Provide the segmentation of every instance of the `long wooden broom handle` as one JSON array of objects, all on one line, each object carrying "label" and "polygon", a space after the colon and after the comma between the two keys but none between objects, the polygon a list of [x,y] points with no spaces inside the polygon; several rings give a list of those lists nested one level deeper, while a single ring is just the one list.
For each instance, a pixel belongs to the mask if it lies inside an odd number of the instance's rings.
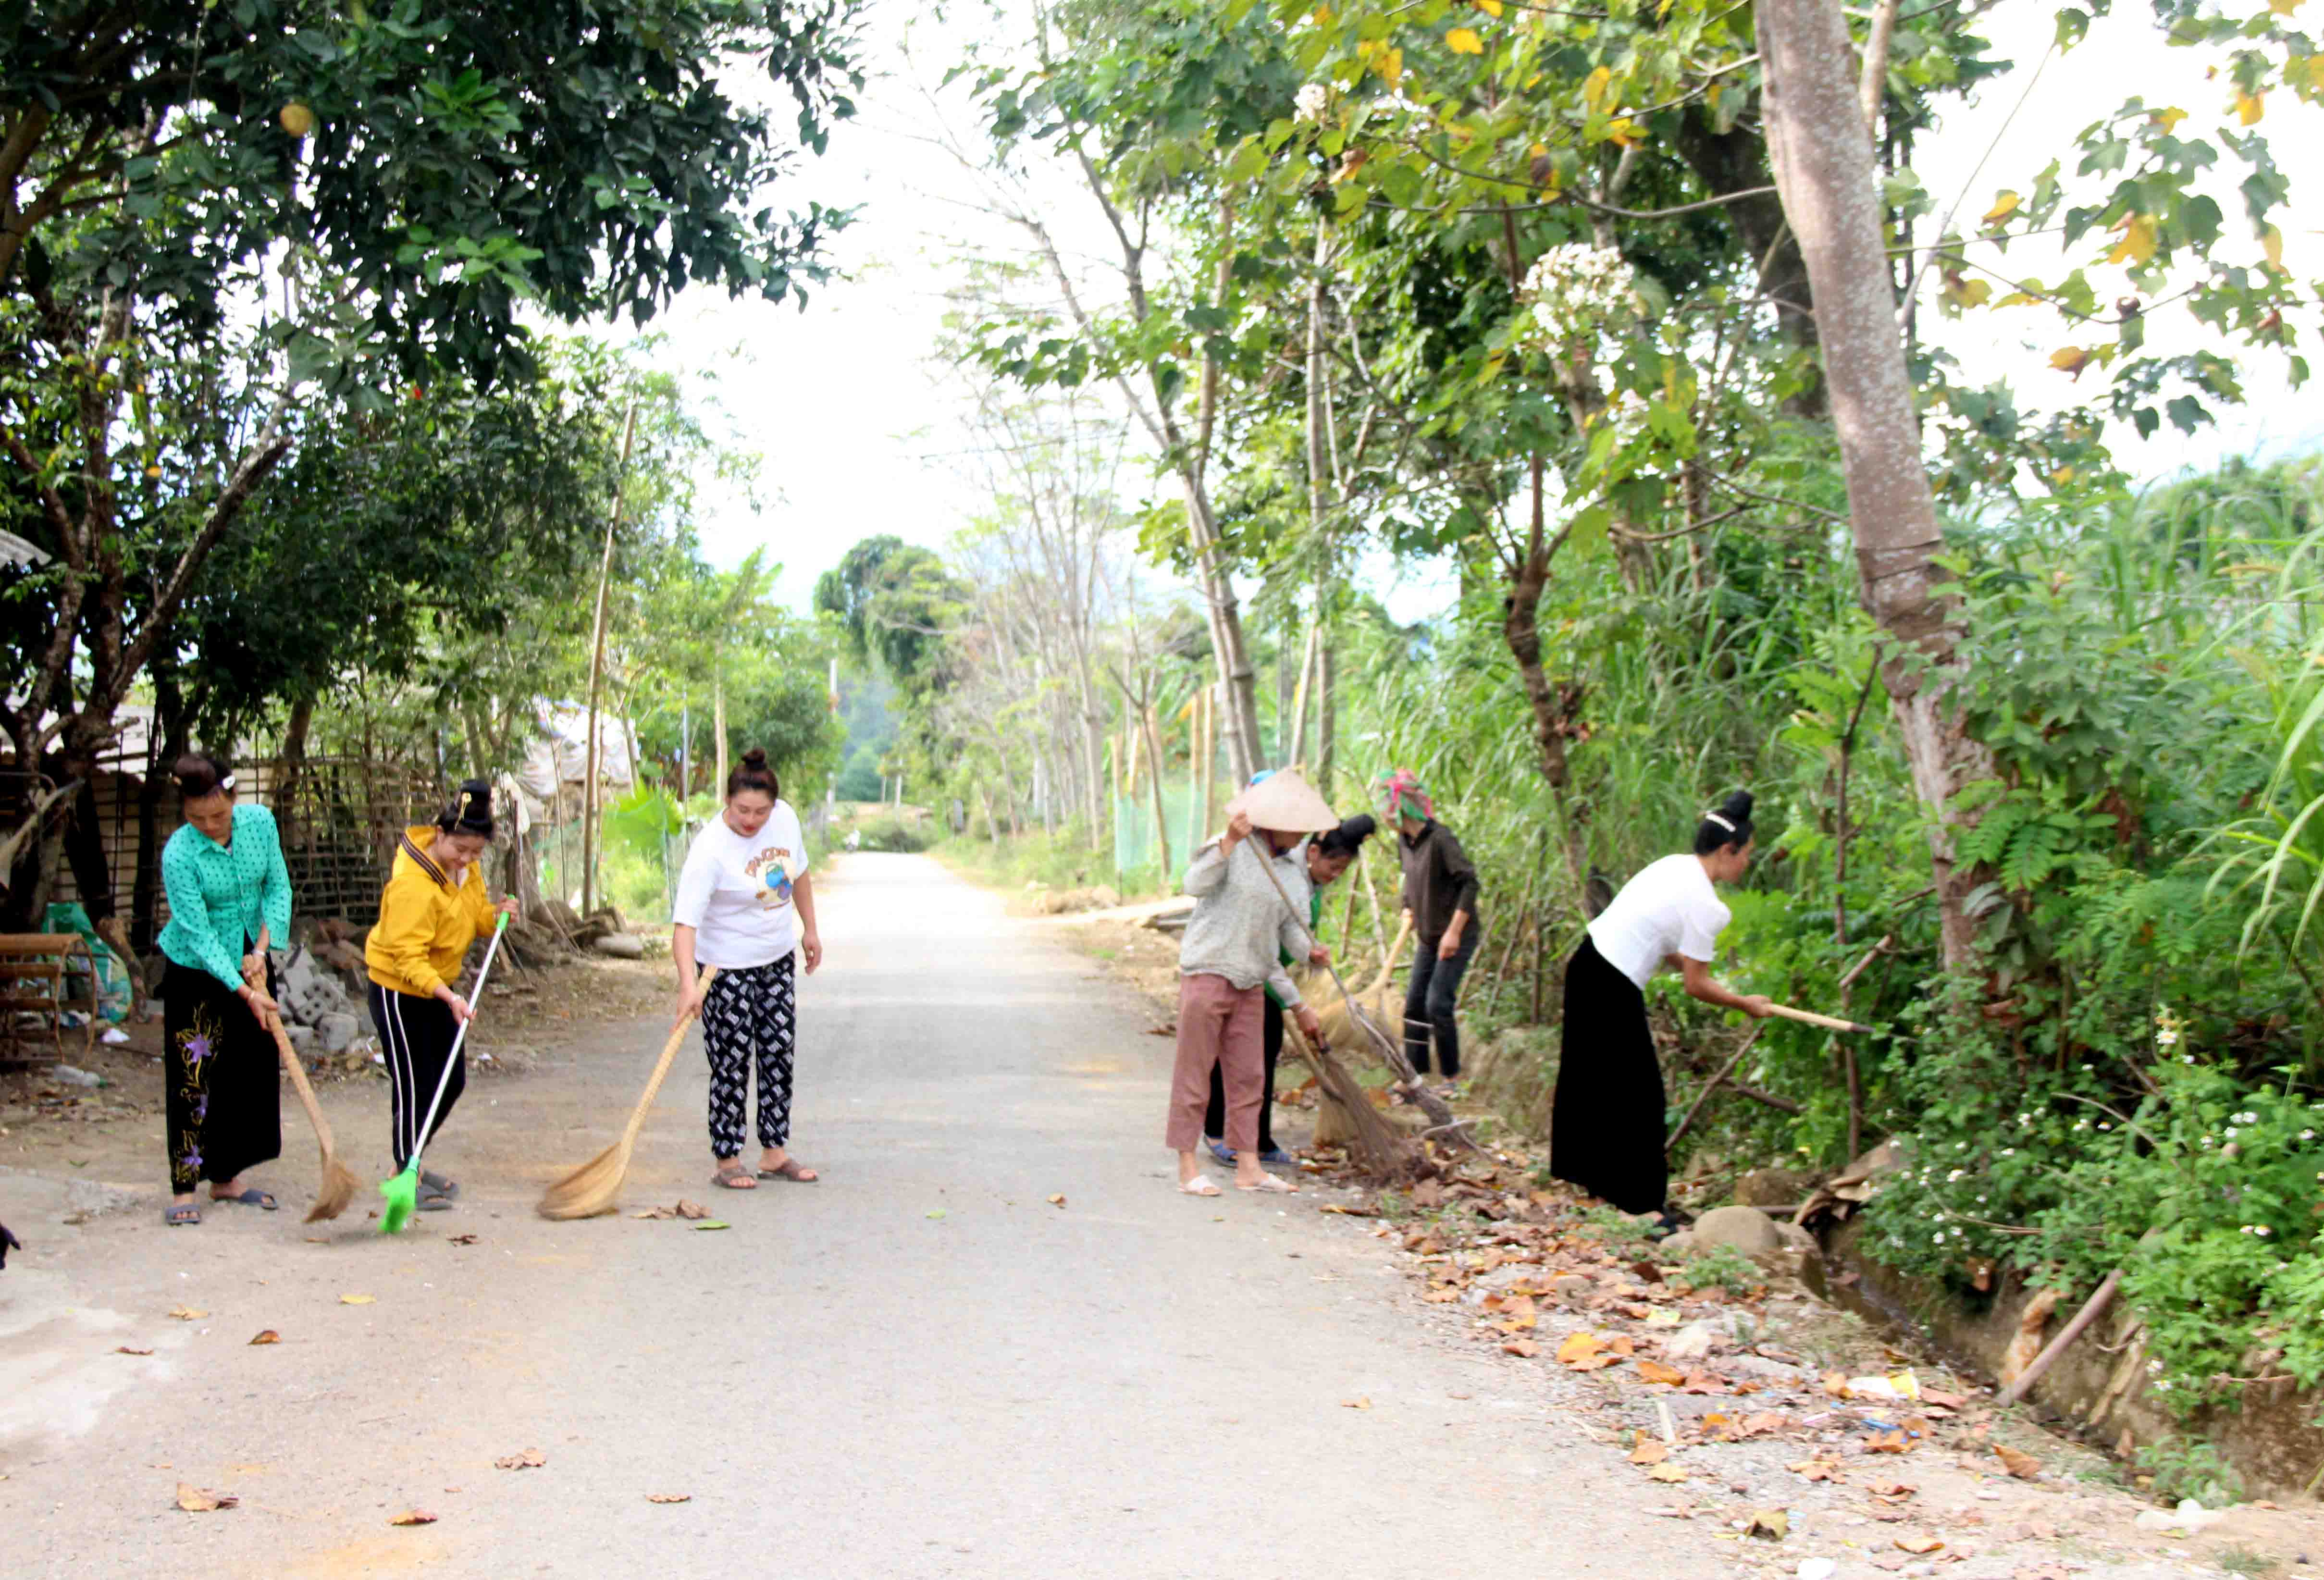
[{"label": "long wooden broom handle", "polygon": [[1861,1034],[1878,1034],[1877,1028],[1778,1003],[1771,1003],[1770,1010],[1775,1016],[1837,1031]]},{"label": "long wooden broom handle", "polygon": [[[281,1060],[326,1152],[336,1152],[333,1133],[319,1107],[300,1059],[277,1012],[269,1012],[264,1018],[265,1025],[274,1038]],[[263,959],[269,947],[269,929],[263,923],[255,952]],[[259,974],[247,974],[246,980],[251,986],[263,992]]]},{"label": "long wooden broom handle", "polygon": [[[696,1015],[679,1022],[667,1040],[641,1097],[633,1111],[624,1132],[622,1148],[624,1154],[633,1146],[646,1114],[650,1108],[685,1038],[690,1021],[699,1016],[698,1009]],[[706,990],[717,975],[719,967],[707,966],[696,982]]]}]

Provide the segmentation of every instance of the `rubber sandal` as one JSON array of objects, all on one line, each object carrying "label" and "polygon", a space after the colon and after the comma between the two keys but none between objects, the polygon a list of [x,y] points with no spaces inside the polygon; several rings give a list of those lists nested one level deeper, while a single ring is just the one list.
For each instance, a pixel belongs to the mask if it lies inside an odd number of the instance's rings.
[{"label": "rubber sandal", "polygon": [[757,1187],[757,1180],[748,1169],[737,1163],[731,1162],[721,1166],[714,1175],[711,1183],[715,1186],[735,1190],[754,1190]]},{"label": "rubber sandal", "polygon": [[1205,1138],[1205,1145],[1216,1162],[1231,1167],[1236,1162],[1236,1152],[1221,1141]]},{"label": "rubber sandal", "polygon": [[420,1182],[422,1186],[438,1193],[448,1200],[457,1200],[462,1191],[458,1184],[440,1175],[423,1169],[420,1177]]},{"label": "rubber sandal", "polygon": [[452,1210],[455,1204],[450,1194],[427,1186],[423,1183],[417,1191],[414,1209],[420,1212],[439,1212]]},{"label": "rubber sandal", "polygon": [[1275,1176],[1264,1176],[1261,1182],[1254,1184],[1237,1182],[1237,1188],[1241,1191],[1253,1193],[1297,1194],[1298,1187],[1290,1182]]},{"label": "rubber sandal", "polygon": [[163,1222],[169,1226],[189,1226],[200,1224],[202,1217],[199,1206],[191,1203],[181,1206],[173,1206],[165,1212]]},{"label": "rubber sandal", "polygon": [[757,1171],[757,1178],[779,1178],[799,1183],[816,1183],[820,1179],[819,1172],[808,1166],[802,1165],[794,1158],[787,1158],[783,1165],[772,1169],[761,1169]]},{"label": "rubber sandal", "polygon": [[211,1199],[216,1202],[258,1206],[269,1212],[278,1210],[280,1205],[272,1195],[256,1187],[251,1187],[237,1195],[223,1197],[213,1194]]},{"label": "rubber sandal", "polygon": [[1276,1147],[1263,1151],[1259,1155],[1259,1160],[1263,1165],[1289,1165],[1296,1161],[1293,1155],[1279,1147]]},{"label": "rubber sandal", "polygon": [[1197,1197],[1216,1197],[1222,1194],[1218,1186],[1206,1176],[1198,1175],[1190,1180],[1182,1182],[1176,1187],[1181,1193]]}]

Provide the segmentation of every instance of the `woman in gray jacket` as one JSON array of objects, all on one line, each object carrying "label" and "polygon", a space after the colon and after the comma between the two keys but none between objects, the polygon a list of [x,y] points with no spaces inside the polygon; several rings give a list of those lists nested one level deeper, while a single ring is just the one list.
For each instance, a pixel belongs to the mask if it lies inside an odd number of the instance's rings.
[{"label": "woman in gray jacket", "polygon": [[1198,1152],[1212,1069],[1221,1068],[1227,1091],[1227,1143],[1237,1150],[1236,1186],[1245,1191],[1294,1192],[1296,1185],[1268,1174],[1259,1161],[1257,1132],[1264,1086],[1262,1031],[1263,990],[1269,987],[1307,1035],[1320,1041],[1321,1025],[1280,963],[1282,953],[1322,962],[1326,956],[1305,925],[1310,882],[1296,851],[1307,835],[1336,827],[1340,820],[1303,779],[1288,772],[1275,774],[1231,802],[1228,830],[1197,853],[1186,873],[1185,890],[1197,900],[1182,941],[1176,1054],[1166,1142],[1178,1156],[1179,1190],[1194,1196],[1216,1197],[1220,1189],[1201,1169]]}]

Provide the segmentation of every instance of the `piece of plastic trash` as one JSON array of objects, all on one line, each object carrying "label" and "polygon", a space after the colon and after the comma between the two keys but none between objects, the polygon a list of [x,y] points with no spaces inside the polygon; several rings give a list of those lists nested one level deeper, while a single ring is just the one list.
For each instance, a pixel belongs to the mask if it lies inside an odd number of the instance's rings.
[{"label": "piece of plastic trash", "polygon": [[108,1084],[104,1077],[92,1072],[60,1063],[55,1067],[51,1073],[56,1080],[64,1085],[89,1088],[100,1088]]},{"label": "piece of plastic trash", "polygon": [[115,1046],[124,1045],[131,1040],[128,1035],[117,1028],[107,1028],[101,1033],[99,1040],[106,1045]]},{"label": "piece of plastic trash", "polygon": [[1849,1378],[1846,1382],[1846,1397],[1861,1400],[1917,1400],[1922,1397],[1920,1386],[1914,1372],[1908,1370],[1884,1376],[1876,1375]]}]

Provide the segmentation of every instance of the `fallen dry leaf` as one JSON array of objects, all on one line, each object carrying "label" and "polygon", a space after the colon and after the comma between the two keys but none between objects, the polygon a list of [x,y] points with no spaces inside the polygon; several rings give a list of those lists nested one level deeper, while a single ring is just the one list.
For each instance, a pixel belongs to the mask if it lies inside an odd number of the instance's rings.
[{"label": "fallen dry leaf", "polygon": [[1875,1433],[1864,1445],[1866,1452],[1894,1454],[1903,1454],[1910,1451],[1915,1445],[1901,1429]]},{"label": "fallen dry leaf", "polygon": [[1868,1488],[1868,1492],[1877,1501],[1886,1502],[1901,1502],[1915,1495],[1917,1488],[1911,1484],[1897,1483]]},{"label": "fallen dry leaf", "polygon": [[150,1356],[154,1353],[152,1349],[124,1345],[116,1347],[115,1354],[133,1356]]},{"label": "fallen dry leaf", "polygon": [[478,1237],[475,1234],[469,1233],[452,1235],[448,1239],[449,1244],[464,1246],[476,1244]]},{"label": "fallen dry leaf", "polygon": [[1790,1464],[1787,1468],[1812,1482],[1837,1481],[1842,1467],[1839,1461],[1813,1458]]},{"label": "fallen dry leaf", "polygon": [[259,1331],[247,1344],[252,1346],[279,1344],[281,1341],[279,1332],[271,1328]]},{"label": "fallen dry leaf", "polygon": [[208,1310],[181,1306],[171,1309],[167,1315],[171,1317],[181,1321],[195,1321],[209,1316]]},{"label": "fallen dry leaf", "polygon": [[233,1508],[239,1502],[235,1495],[213,1492],[181,1483],[177,1485],[176,1501],[179,1508],[188,1512],[204,1512]]},{"label": "fallen dry leaf", "polygon": [[2032,1480],[2037,1479],[2041,1473],[2042,1462],[2033,1455],[2005,1445],[1994,1444],[1993,1450],[2011,1476],[2020,1479]]},{"label": "fallen dry leaf", "polygon": [[1781,1540],[1788,1537],[1788,1512],[1780,1509],[1756,1509],[1748,1512],[1746,1536],[1769,1540]]},{"label": "fallen dry leaf", "polygon": [[675,1218],[677,1215],[673,1208],[659,1206],[655,1206],[632,1214],[632,1219],[646,1220],[663,1220]]},{"label": "fallen dry leaf", "polygon": [[392,1517],[389,1522],[392,1526],[400,1527],[420,1526],[437,1522],[438,1517],[433,1512],[414,1509]]},{"label": "fallen dry leaf", "polygon": [[1318,1209],[1322,1213],[1333,1215],[1370,1218],[1379,1216],[1376,1208],[1336,1204],[1325,1204]]},{"label": "fallen dry leaf", "polygon": [[1063,1193],[1050,1195],[1046,1198],[1048,1204],[1060,1208],[1065,1207],[1066,1198]]},{"label": "fallen dry leaf", "polygon": [[1927,1536],[1896,1537],[1893,1544],[1902,1551],[1917,1556],[1926,1556],[1942,1550],[1945,1545],[1941,1539]]},{"label": "fallen dry leaf", "polygon": [[546,1465],[545,1455],[537,1448],[528,1448],[520,1452],[495,1459],[494,1464],[496,1467],[505,1470],[521,1470],[526,1468],[535,1468]]},{"label": "fallen dry leaf", "polygon": [[2035,1567],[2021,1567],[2013,1571],[2012,1580],[2069,1580],[2068,1572],[2061,1565],[2045,1564]]},{"label": "fallen dry leaf", "polygon": [[1425,1302],[1439,1304],[1457,1302],[1462,1297],[1462,1291],[1458,1286],[1445,1286],[1429,1290],[1422,1297]]},{"label": "fallen dry leaf", "polygon": [[1677,1385],[1686,1381],[1686,1374],[1675,1368],[1655,1360],[1646,1360],[1638,1363],[1635,1369],[1635,1374],[1644,1381],[1650,1383]]},{"label": "fallen dry leaf", "polygon": [[1536,1342],[1521,1338],[1512,1338],[1503,1343],[1501,1348],[1504,1353],[1524,1358],[1531,1358],[1539,1355],[1541,1347]]},{"label": "fallen dry leaf", "polygon": [[1675,1464],[1666,1462],[1650,1466],[1646,1472],[1650,1478],[1664,1483],[1683,1483],[1688,1479],[1688,1473],[1685,1468]]},{"label": "fallen dry leaf", "polygon": [[1645,1466],[1661,1464],[1669,1456],[1669,1446],[1658,1438],[1642,1433],[1628,1457],[1631,1464]]},{"label": "fallen dry leaf", "polygon": [[352,1294],[343,1293],[339,1298],[339,1303],[350,1306],[360,1306],[374,1303],[375,1297],[368,1294]]},{"label": "fallen dry leaf", "polygon": [[1342,1408],[1362,1410],[1370,1410],[1372,1406],[1368,1395],[1352,1400],[1341,1400]]},{"label": "fallen dry leaf", "polygon": [[690,1199],[682,1198],[677,1203],[674,1210],[678,1217],[690,1221],[707,1219],[710,1211],[703,1205]]},{"label": "fallen dry leaf", "polygon": [[679,1504],[690,1501],[691,1494],[686,1493],[652,1493],[647,1495],[647,1501],[659,1504]]}]

